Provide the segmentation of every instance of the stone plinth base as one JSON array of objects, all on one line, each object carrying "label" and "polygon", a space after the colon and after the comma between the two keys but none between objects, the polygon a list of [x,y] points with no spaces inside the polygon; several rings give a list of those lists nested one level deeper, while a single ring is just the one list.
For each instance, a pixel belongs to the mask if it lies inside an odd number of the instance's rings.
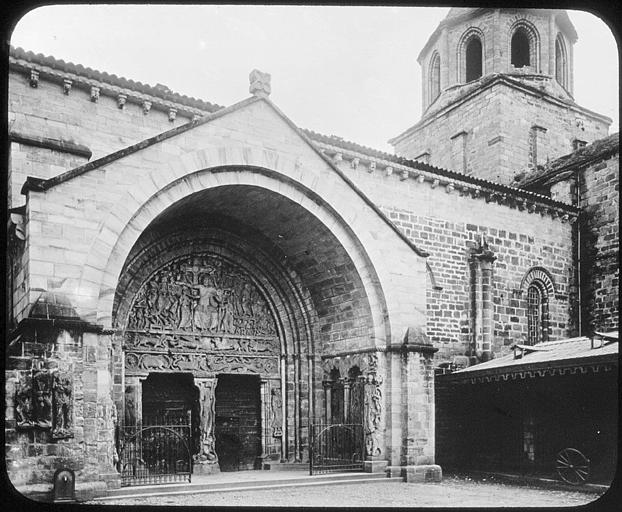
[{"label": "stone plinth base", "polygon": [[220,468],[217,462],[211,463],[194,463],[192,471],[193,475],[208,475],[218,473],[220,473]]},{"label": "stone plinth base", "polygon": [[364,472],[371,473],[375,473],[382,472],[386,471],[388,465],[388,461],[384,460],[365,460],[364,463]]},{"label": "stone plinth base", "polygon": [[309,471],[309,463],[294,463],[286,462],[284,463],[276,461],[271,461],[269,462],[264,462],[262,465],[262,469],[266,470],[279,471]]},{"label": "stone plinth base", "polygon": [[431,482],[442,482],[442,471],[440,465],[429,464],[431,465],[424,465],[402,466],[401,469],[401,474],[406,482],[420,483]]}]

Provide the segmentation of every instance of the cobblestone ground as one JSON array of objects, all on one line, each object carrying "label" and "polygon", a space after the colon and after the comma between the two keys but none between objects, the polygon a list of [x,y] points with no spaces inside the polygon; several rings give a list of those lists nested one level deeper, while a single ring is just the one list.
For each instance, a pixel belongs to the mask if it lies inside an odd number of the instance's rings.
[{"label": "cobblestone ground", "polygon": [[597,500],[601,493],[582,492],[486,481],[476,481],[466,478],[450,476],[445,478],[441,484],[421,484],[394,482],[333,485],[329,486],[286,488],[256,491],[231,492],[170,496],[132,498],[107,501],[97,503],[113,505],[207,506],[300,507],[308,506],[321,507],[472,507],[553,507],[565,506],[572,507],[581,505]]}]

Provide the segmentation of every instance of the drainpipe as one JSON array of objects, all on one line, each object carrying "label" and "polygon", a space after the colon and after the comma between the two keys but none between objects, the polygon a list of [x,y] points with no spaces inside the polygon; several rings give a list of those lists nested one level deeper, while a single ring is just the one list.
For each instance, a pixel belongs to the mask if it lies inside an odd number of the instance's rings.
[{"label": "drainpipe", "polygon": [[[583,312],[582,305],[581,271],[581,227],[579,219],[577,219],[576,226],[576,238],[577,242],[576,255],[577,262],[576,266],[577,270],[577,289],[578,313],[578,335],[582,336],[583,331],[582,326],[582,316]],[[575,173],[575,199],[577,208],[580,208],[581,195],[580,190],[580,168]],[[579,217],[581,217],[581,213],[579,213]]]}]

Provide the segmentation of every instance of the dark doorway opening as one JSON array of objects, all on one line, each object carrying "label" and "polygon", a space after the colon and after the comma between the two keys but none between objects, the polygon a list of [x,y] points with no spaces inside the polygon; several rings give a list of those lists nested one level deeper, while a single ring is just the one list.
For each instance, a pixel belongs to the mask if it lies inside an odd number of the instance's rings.
[{"label": "dark doorway opening", "polygon": [[190,412],[192,416],[192,423],[195,424],[197,418],[195,418],[198,401],[198,389],[194,386],[193,375],[181,373],[151,373],[143,383],[142,392],[142,408],[143,424],[168,424],[187,423]]},{"label": "dark doorway opening", "polygon": [[253,469],[257,468],[258,458],[261,454],[261,418],[260,395],[260,382],[258,376],[244,375],[219,375],[216,390],[215,415],[215,445],[221,471],[235,471]]}]

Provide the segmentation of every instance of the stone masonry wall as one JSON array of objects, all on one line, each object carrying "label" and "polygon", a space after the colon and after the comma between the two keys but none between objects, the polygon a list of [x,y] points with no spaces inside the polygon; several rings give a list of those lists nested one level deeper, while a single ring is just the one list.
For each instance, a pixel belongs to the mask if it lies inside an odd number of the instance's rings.
[{"label": "stone masonry wall", "polygon": [[[54,472],[62,467],[68,467],[76,472],[76,490],[79,497],[105,488],[118,486],[118,476],[113,467],[115,457],[113,439],[116,410],[112,402],[108,380],[110,359],[110,337],[58,328],[39,333],[35,340],[30,336],[21,337],[25,348],[23,357],[10,357],[5,375],[5,434],[7,471],[12,484],[21,492],[40,494],[42,498],[51,491]],[[20,427],[16,406],[20,403],[18,396],[23,387],[20,383],[41,372],[52,375],[58,372],[65,372],[72,375],[72,398],[70,410],[72,420],[71,437],[55,439],[51,427]],[[50,404],[56,404],[54,397]]]},{"label": "stone masonry wall", "polygon": [[[537,161],[539,165],[573,151],[572,143],[574,139],[591,142],[607,135],[607,124],[577,109],[572,109],[559,102],[547,100],[532,93],[501,83],[496,83],[455,107],[432,115],[422,126],[405,138],[395,144],[395,153],[412,159],[426,151],[430,152],[430,164],[440,167],[454,170],[504,184],[512,184],[515,175],[527,169],[530,162],[530,130],[535,124],[547,130],[538,140]],[[462,164],[462,159],[452,158],[452,137],[466,131],[466,169]]]},{"label": "stone masonry wall", "polygon": [[[9,77],[9,130],[20,134],[74,142],[87,147],[92,151],[91,159],[95,159],[187,122],[191,119],[180,114],[171,122],[166,112],[152,108],[146,115],[140,105],[128,101],[123,109],[119,108],[115,98],[101,94],[96,102],[91,101],[89,90],[74,88],[67,95],[63,94],[62,86],[42,79],[36,88],[30,87],[29,78],[25,73],[10,72]],[[48,178],[85,163],[87,158],[22,144],[13,143],[11,149],[12,168],[10,182],[9,206],[19,206],[25,202],[20,190],[27,176]]]},{"label": "stone masonry wall", "polygon": [[581,218],[581,249],[582,313],[585,333],[618,329],[619,321],[619,153],[608,159],[592,164],[581,172],[581,206],[584,211]]},{"label": "stone masonry wall", "polygon": [[339,165],[382,209],[399,228],[420,248],[430,253],[428,260],[435,282],[443,290],[435,290],[429,278],[427,289],[427,334],[440,351],[434,356],[435,365],[463,354],[473,336],[472,324],[470,252],[483,234],[497,258],[493,265],[493,318],[494,330],[493,354],[500,355],[508,351],[510,344],[525,340],[527,331],[526,302],[526,290],[521,291],[521,281],[533,266],[543,267],[552,275],[556,288],[556,296],[550,297],[549,326],[549,339],[558,339],[572,335],[577,327],[572,312],[574,307],[572,224],[540,214],[488,202],[482,197],[474,198],[455,191],[448,193],[445,187],[436,187],[428,181],[421,183],[414,179],[402,180],[397,175],[386,176],[380,171],[369,172],[367,165],[360,164],[356,170],[345,160]]}]

